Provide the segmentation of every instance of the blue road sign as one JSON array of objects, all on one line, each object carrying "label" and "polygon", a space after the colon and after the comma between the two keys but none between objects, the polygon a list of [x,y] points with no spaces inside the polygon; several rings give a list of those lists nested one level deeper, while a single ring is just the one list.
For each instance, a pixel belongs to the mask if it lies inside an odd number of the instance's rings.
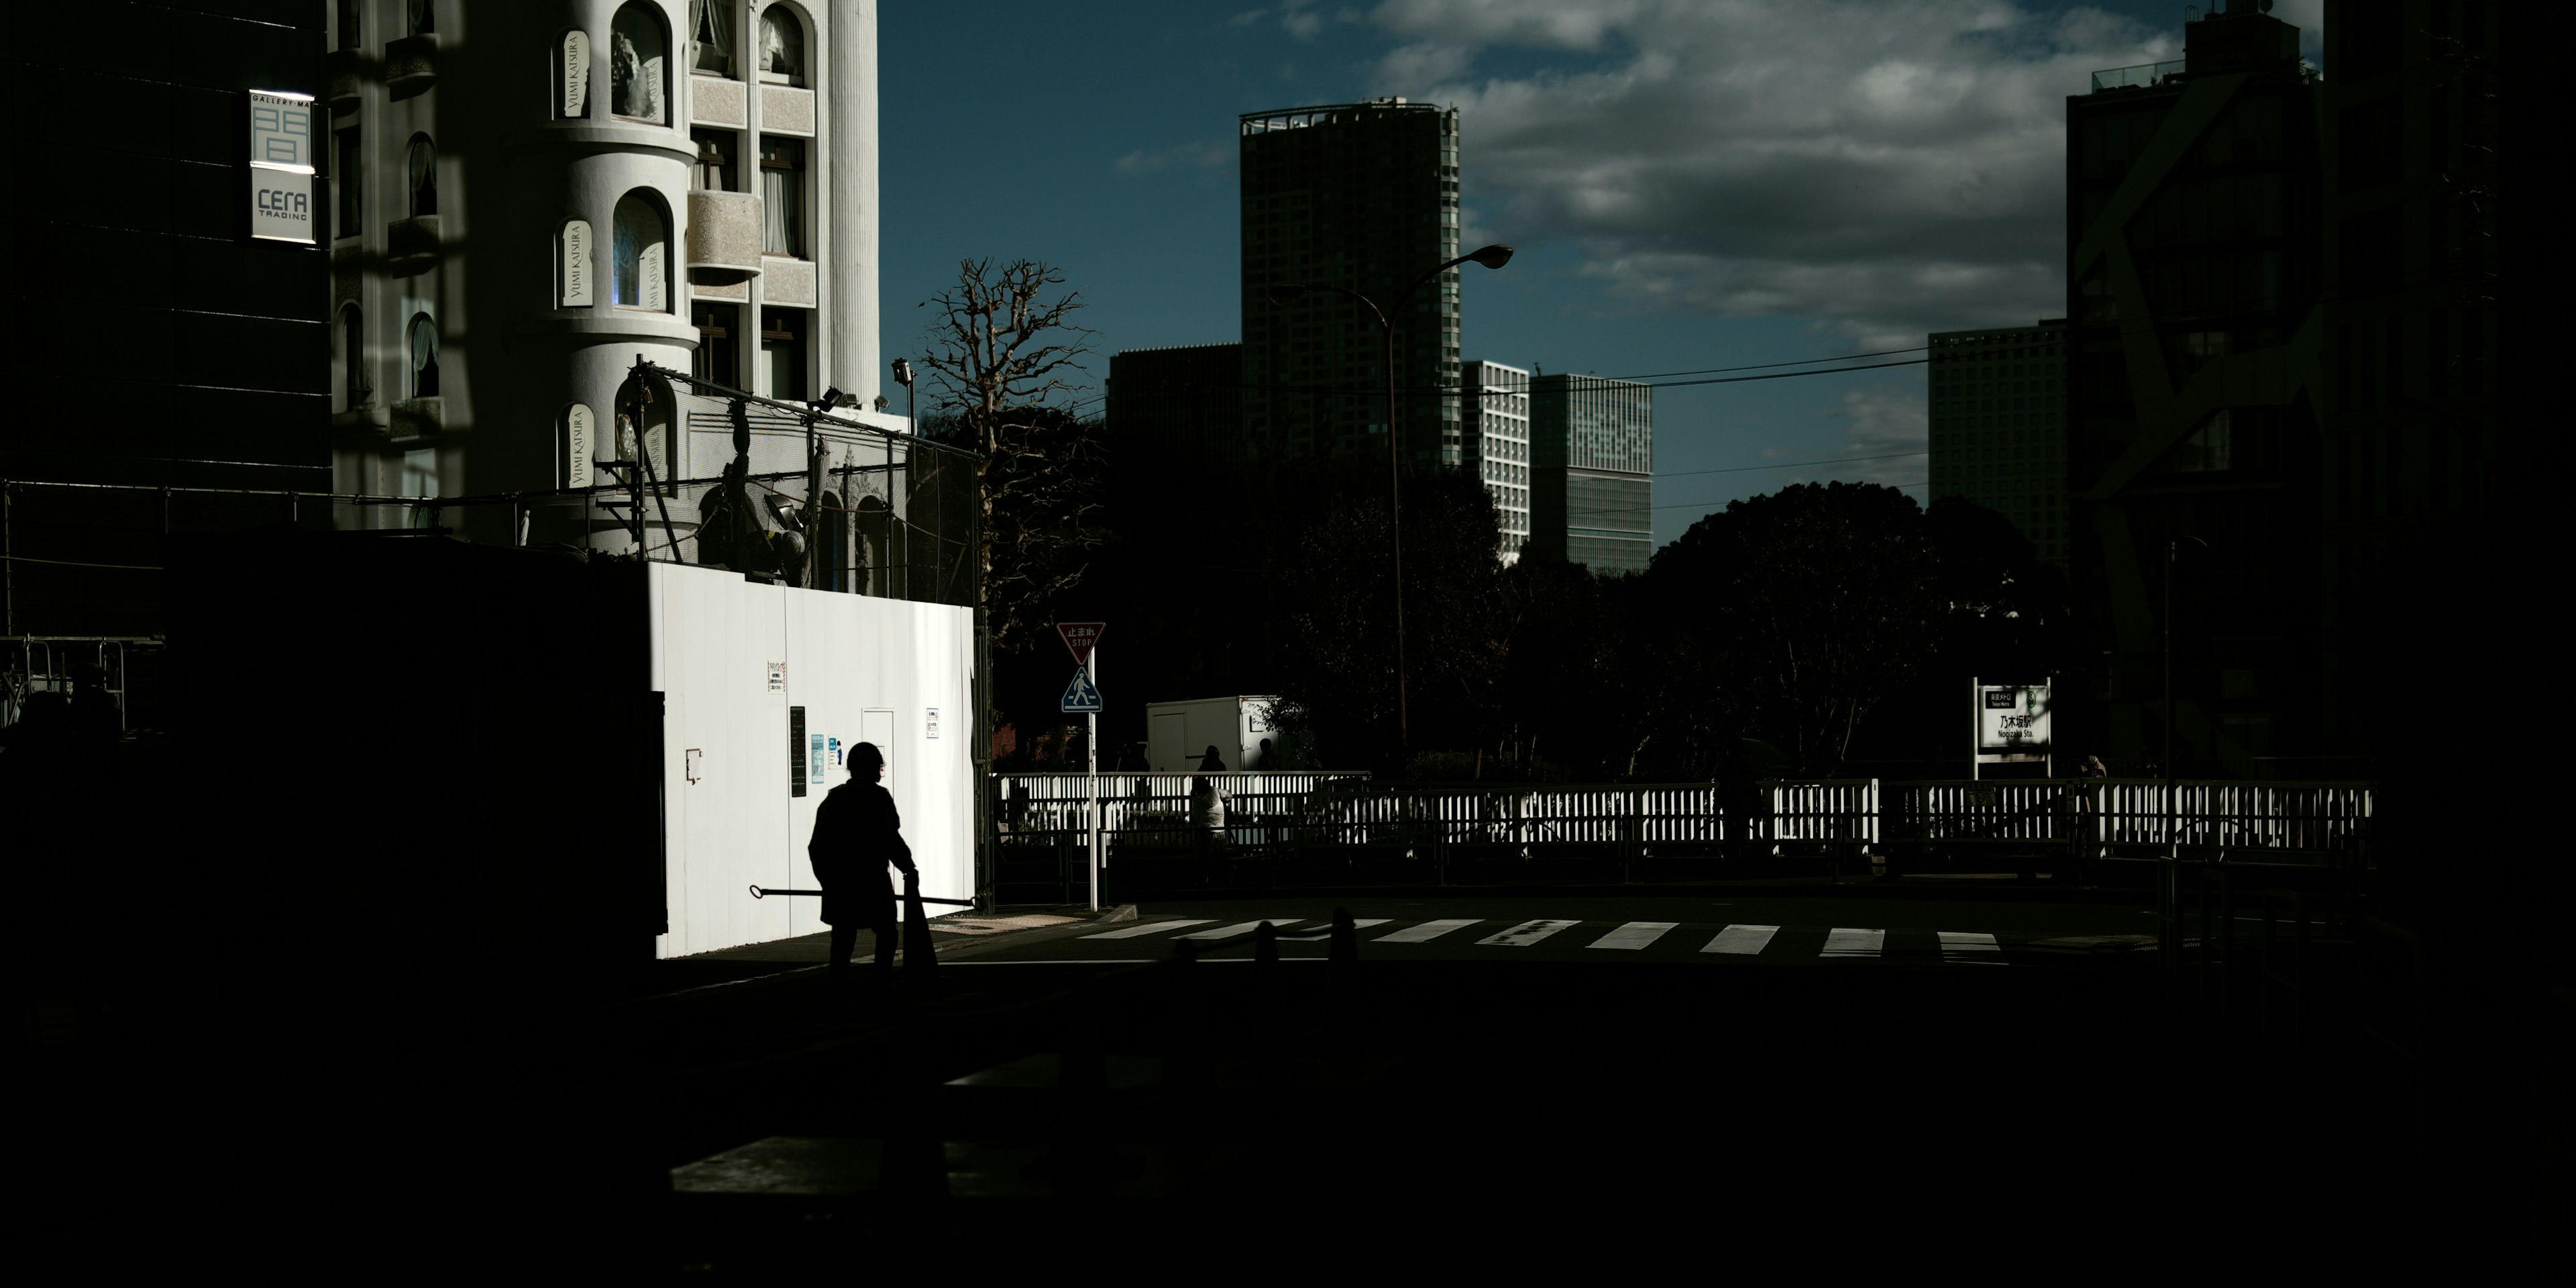
[{"label": "blue road sign", "polygon": [[1103,701],[1100,692],[1090,679],[1087,667],[1079,667],[1060,701],[1060,711],[1064,713],[1100,713],[1103,709]]}]

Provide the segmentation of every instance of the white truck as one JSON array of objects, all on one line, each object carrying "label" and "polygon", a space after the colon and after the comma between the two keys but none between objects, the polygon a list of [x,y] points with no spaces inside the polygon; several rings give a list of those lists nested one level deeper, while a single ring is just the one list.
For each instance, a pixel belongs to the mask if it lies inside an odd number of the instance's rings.
[{"label": "white truck", "polygon": [[1154,772],[1185,772],[1197,769],[1206,749],[1214,745],[1227,771],[1271,769],[1278,766],[1262,763],[1264,739],[1276,741],[1270,722],[1270,709],[1276,696],[1233,696],[1148,704],[1148,764]]}]

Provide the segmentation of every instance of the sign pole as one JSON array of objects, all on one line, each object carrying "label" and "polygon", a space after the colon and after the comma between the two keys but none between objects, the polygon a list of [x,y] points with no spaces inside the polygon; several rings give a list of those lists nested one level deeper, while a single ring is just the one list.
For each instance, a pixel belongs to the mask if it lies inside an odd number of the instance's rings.
[{"label": "sign pole", "polygon": [[1981,781],[1981,766],[1983,762],[1982,710],[1983,690],[1979,677],[1971,677],[1972,705],[1972,734],[1971,781]]},{"label": "sign pole", "polygon": [[[1100,907],[1101,827],[1097,745],[1098,712],[1086,713],[1087,729],[1086,745],[1088,766],[1091,833],[1089,848],[1089,909],[1096,912]],[[1096,687],[1098,651],[1095,646],[1091,652],[1089,669]]]},{"label": "sign pole", "polygon": [[1087,838],[1089,907],[1096,912],[1100,905],[1100,873],[1105,830],[1098,781],[1098,717],[1103,704],[1096,684],[1097,642],[1105,630],[1105,622],[1057,623],[1055,627],[1077,664],[1075,675],[1058,707],[1062,713],[1080,712],[1086,715]]}]

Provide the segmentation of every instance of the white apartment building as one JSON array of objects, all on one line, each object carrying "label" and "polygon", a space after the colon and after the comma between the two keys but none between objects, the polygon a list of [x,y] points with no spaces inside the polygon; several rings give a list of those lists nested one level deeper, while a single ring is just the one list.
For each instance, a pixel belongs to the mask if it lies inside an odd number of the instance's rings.
[{"label": "white apartment building", "polygon": [[[767,397],[809,403],[835,387],[849,396],[838,415],[895,431],[909,426],[883,413],[879,328],[878,96],[874,0],[333,0],[321,201],[331,220],[334,490],[411,497],[544,493],[615,482],[592,462],[635,458],[630,374],[638,358]],[[720,428],[722,405],[650,382],[641,443],[658,480],[709,478],[735,456],[737,436]],[[503,510],[449,515],[477,540],[556,540],[626,550],[631,531],[578,502],[532,495],[523,533],[483,533]],[[807,447],[775,433],[759,436],[754,470],[800,468]],[[361,521],[397,525],[405,515],[376,514]]]},{"label": "white apartment building", "polygon": [[1505,566],[1516,563],[1531,534],[1530,371],[1475,359],[1462,364],[1464,439],[1467,466],[1484,483],[1498,510],[1501,528],[1500,553]]}]

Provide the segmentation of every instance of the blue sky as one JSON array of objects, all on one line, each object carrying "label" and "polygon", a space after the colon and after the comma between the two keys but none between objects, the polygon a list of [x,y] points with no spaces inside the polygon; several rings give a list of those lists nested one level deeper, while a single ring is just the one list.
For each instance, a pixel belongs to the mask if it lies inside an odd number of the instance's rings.
[{"label": "blue sky", "polygon": [[[928,298],[954,279],[961,257],[1034,258],[1057,264],[1088,302],[1096,385],[1115,349],[1235,340],[1240,330],[1234,118],[1242,112],[1395,95],[1461,107],[1464,245],[1503,240],[1519,251],[1504,271],[1466,270],[1465,356],[1612,376],[1741,366],[1919,345],[1926,330],[2024,323],[2063,312],[2063,103],[2092,70],[2179,56],[2184,6],[1863,0],[1385,0],[1384,4],[977,3],[880,8],[887,354],[920,351]],[[1919,485],[1925,464],[1924,446],[1922,368],[1657,391],[1657,542],[1729,500],[1829,477]],[[2281,0],[2274,13],[2301,26],[2310,61],[2319,62],[2320,0]],[[1694,474],[1812,460],[1833,465]]]}]

